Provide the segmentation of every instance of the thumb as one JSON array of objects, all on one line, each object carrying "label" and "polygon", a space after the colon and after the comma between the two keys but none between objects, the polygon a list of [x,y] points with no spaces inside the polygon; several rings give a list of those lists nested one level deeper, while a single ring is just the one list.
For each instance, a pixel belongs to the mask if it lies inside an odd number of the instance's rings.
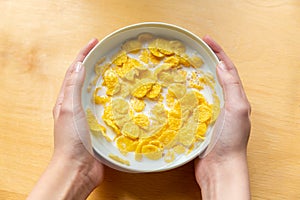
[{"label": "thumb", "polygon": [[225,105],[234,105],[244,100],[245,95],[244,92],[239,76],[236,70],[233,66],[227,64],[222,61],[217,65],[217,76],[223,90],[225,102]]},{"label": "thumb", "polygon": [[85,69],[83,66],[82,62],[77,62],[74,66],[72,71],[70,75],[67,77],[66,84],[64,90],[64,98],[62,104],[62,110],[66,110],[70,112],[75,116],[76,114],[80,113],[82,109],[81,104],[81,92],[85,77]]}]

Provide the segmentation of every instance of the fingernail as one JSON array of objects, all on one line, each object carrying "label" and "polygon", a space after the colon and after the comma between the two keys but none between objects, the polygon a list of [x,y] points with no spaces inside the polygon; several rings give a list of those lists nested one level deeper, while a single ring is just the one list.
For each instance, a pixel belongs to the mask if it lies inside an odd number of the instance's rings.
[{"label": "fingernail", "polygon": [[224,62],[222,61],[220,61],[217,66],[221,69],[224,70],[228,70],[228,69]]},{"label": "fingernail", "polygon": [[77,62],[75,68],[75,72],[77,72],[77,73],[81,70],[82,66],[82,62]]},{"label": "fingernail", "polygon": [[87,43],[89,44],[91,44],[97,39],[93,38]]}]

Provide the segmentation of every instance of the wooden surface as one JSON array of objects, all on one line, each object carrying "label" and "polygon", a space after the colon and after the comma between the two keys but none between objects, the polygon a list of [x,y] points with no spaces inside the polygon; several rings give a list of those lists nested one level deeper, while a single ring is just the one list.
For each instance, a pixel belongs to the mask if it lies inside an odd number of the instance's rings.
[{"label": "wooden surface", "polygon": [[[248,153],[252,195],[253,199],[300,199],[300,28],[300,1],[296,0],[237,1],[173,0],[150,1],[146,0],[133,1],[109,0],[79,0],[51,1],[27,0],[23,1],[9,0],[0,0],[0,7],[0,122],[0,199],[24,199],[31,190],[46,166],[51,156],[53,147],[53,124],[51,111],[57,96],[65,71],[81,47],[92,37],[102,38],[109,33],[126,25],[146,21],[160,21],[175,24],[186,28],[200,36],[208,34],[217,40],[236,64],[252,107],[252,128]],[[193,162],[178,169],[158,174],[127,174],[106,168],[105,179],[101,186],[92,193],[89,199],[150,200],[154,199],[171,200],[189,200],[200,199],[200,191],[193,176]]]}]

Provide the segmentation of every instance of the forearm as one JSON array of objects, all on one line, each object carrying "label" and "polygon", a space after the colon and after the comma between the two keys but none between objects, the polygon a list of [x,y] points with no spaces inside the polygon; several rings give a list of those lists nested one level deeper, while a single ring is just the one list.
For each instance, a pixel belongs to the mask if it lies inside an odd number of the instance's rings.
[{"label": "forearm", "polygon": [[198,172],[200,175],[197,181],[201,187],[202,197],[205,200],[209,200],[211,199],[216,200],[220,199],[225,200],[229,199],[232,200],[246,200],[250,199],[250,191],[248,170],[246,156],[237,156],[237,157],[230,159],[221,162],[208,165],[204,164],[202,166]]},{"label": "forearm", "polygon": [[94,186],[89,181],[85,174],[84,170],[79,166],[73,163],[63,162],[54,159],[50,163],[48,167],[38,182],[29,196],[28,200],[42,199],[45,200],[49,199],[54,200],[61,200],[82,199],[86,199],[87,197],[94,188]]}]

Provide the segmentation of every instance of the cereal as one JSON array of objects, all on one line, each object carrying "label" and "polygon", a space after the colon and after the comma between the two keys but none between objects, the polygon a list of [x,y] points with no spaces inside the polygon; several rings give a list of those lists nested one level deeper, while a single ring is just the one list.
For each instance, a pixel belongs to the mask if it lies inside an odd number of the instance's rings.
[{"label": "cereal", "polygon": [[[197,54],[188,52],[193,56],[189,56],[185,46],[181,41],[156,38],[152,35],[146,33],[125,42],[117,53],[110,58],[104,56],[95,66],[95,79],[88,85],[93,91],[92,101],[95,105],[100,107],[100,114],[104,124],[100,124],[91,110],[87,109],[87,118],[90,129],[93,134],[104,138],[115,145],[123,155],[134,154],[135,160],[140,162],[144,159],[157,160],[162,159],[167,163],[173,162],[179,156],[188,154],[205,139],[207,129],[216,119],[220,111],[220,101],[215,90],[215,83],[212,75],[201,71],[203,60]],[[202,93],[205,88],[211,88],[213,102],[208,102]],[[109,158],[128,166],[130,162],[110,153]],[[112,131],[114,140],[107,136],[107,131]]]},{"label": "cereal", "polygon": [[121,131],[122,134],[130,138],[135,139],[139,137],[141,131],[139,127],[139,126],[132,122],[127,122],[123,127]]},{"label": "cereal", "polygon": [[109,153],[109,157],[114,160],[120,163],[125,165],[130,166],[130,162],[127,160],[123,159],[116,155],[110,154]]},{"label": "cereal", "polygon": [[140,112],[143,111],[146,105],[146,104],[143,100],[135,98],[134,98],[130,100],[131,104],[131,105],[136,112]]},{"label": "cereal", "polygon": [[134,116],[133,120],[135,124],[144,129],[147,129],[149,127],[150,123],[148,116],[147,116],[144,114],[139,114],[135,116]]},{"label": "cereal", "polygon": [[106,129],[103,125],[99,124],[96,118],[93,114],[91,110],[92,109],[87,109],[86,113],[87,119],[88,124],[90,128],[90,130],[94,135],[99,136],[101,133],[105,139],[109,142],[113,141],[108,137],[106,133]]},{"label": "cereal", "polygon": [[108,69],[104,74],[103,79],[104,80],[102,85],[107,87],[106,95],[111,96],[117,93],[120,89],[120,85],[119,83],[117,74],[112,69]]},{"label": "cereal", "polygon": [[170,150],[169,149],[164,157],[164,161],[167,163],[172,163],[170,162],[174,161],[175,157],[174,151]]},{"label": "cereal", "polygon": [[145,83],[140,83],[134,88],[132,92],[132,96],[136,97],[137,98],[142,98],[147,95],[147,93],[151,90],[154,83],[152,82],[147,82]]},{"label": "cereal", "polygon": [[140,49],[141,51],[142,45],[142,43],[140,41],[136,40],[130,40],[126,42],[122,45],[121,49],[122,47],[122,51],[123,50],[128,53],[137,53]]},{"label": "cereal", "polygon": [[94,92],[93,95],[93,100],[95,103],[96,104],[100,104],[104,105],[108,102],[110,101],[110,97],[106,96],[99,96],[97,95],[99,90],[101,90],[101,88],[99,87],[97,87]]},{"label": "cereal", "polygon": [[186,91],[186,85],[177,83],[173,83],[175,84],[171,84],[168,88],[169,92],[171,93],[178,99],[182,98],[185,95]]},{"label": "cereal", "polygon": [[158,96],[160,93],[162,89],[162,86],[160,84],[156,83],[154,84],[153,84],[151,89],[147,94],[146,96],[151,99],[153,99],[157,97],[158,97]]}]

